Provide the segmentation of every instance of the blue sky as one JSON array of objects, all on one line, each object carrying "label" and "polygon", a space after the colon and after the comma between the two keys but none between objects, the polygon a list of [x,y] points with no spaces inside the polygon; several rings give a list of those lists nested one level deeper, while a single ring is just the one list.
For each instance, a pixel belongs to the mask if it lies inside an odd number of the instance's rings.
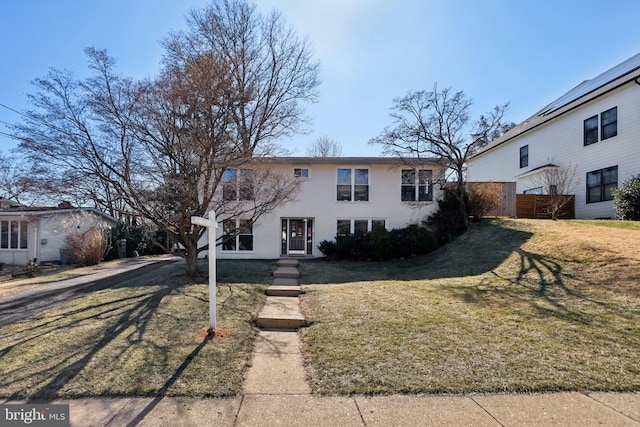
[{"label": "blue sky", "polygon": [[[307,110],[314,121],[314,132],[281,142],[296,155],[305,155],[306,146],[323,134],[342,144],[344,156],[374,156],[380,154],[380,148],[366,143],[388,125],[392,99],[414,89],[431,89],[434,84],[464,91],[474,102],[472,113],[476,117],[498,104],[510,101],[508,120],[520,122],[571,88],[640,52],[640,0],[581,1],[552,0],[256,0],[257,8],[264,13],[276,8],[301,36],[307,36],[315,48],[316,57],[321,63],[320,101]],[[205,6],[210,0],[26,0],[14,1],[2,0],[0,7],[0,103],[18,110],[27,109],[26,94],[32,90],[29,81],[45,75],[50,67],[72,70],[80,75],[87,70],[83,49],[88,46],[107,49],[108,53],[118,59],[118,68],[123,74],[139,78],[156,75],[162,53],[159,42],[169,31],[185,28],[184,16],[190,9]],[[0,132],[6,132],[2,122],[16,122],[20,116],[0,106]],[[0,151],[6,152],[16,144],[0,133]]]}]

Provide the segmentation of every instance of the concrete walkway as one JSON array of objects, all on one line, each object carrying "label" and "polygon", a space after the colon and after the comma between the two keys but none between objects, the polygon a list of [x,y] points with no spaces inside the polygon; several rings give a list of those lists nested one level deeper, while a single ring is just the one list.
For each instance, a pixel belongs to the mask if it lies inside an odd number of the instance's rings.
[{"label": "concrete walkway", "polygon": [[[252,365],[247,374],[241,396],[225,399],[197,398],[92,398],[47,402],[69,404],[71,426],[372,426],[619,426],[640,426],[640,393],[580,393],[574,392],[525,395],[411,396],[406,395],[325,397],[313,396],[307,383],[301,353],[301,342],[296,328],[305,323],[300,311],[297,295],[301,292],[297,283],[297,269],[288,261],[281,261],[274,273],[274,285],[267,290],[267,303],[256,321],[263,329],[258,335],[253,355]],[[25,403],[8,401],[0,399],[0,403]]]}]

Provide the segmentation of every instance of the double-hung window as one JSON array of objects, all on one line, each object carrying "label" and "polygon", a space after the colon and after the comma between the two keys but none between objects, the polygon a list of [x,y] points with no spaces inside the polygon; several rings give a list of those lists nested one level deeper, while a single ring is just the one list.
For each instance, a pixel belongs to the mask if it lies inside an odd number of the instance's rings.
[{"label": "double-hung window", "polygon": [[254,188],[254,180],[253,171],[248,170],[228,169],[223,174],[223,200],[253,200],[254,196],[253,192]]},{"label": "double-hung window", "polygon": [[227,219],[223,221],[223,238],[222,251],[253,251],[253,238],[252,225],[250,221],[246,220]]},{"label": "double-hung window", "polygon": [[337,201],[369,201],[369,169],[337,169]]},{"label": "double-hung window", "polygon": [[28,239],[28,224],[24,221],[0,221],[0,249],[27,249]]},{"label": "double-hung window", "polygon": [[611,109],[604,112],[600,114],[601,128],[601,140],[604,140],[613,137],[617,135],[617,106]]},{"label": "double-hung window", "polygon": [[602,201],[613,200],[612,190],[617,188],[617,183],[618,167],[616,166],[601,169],[587,173],[587,203],[601,202]]},{"label": "double-hung window", "polygon": [[529,159],[528,144],[524,146],[520,147],[520,161],[519,163],[521,168],[527,167],[529,163]]},{"label": "double-hung window", "polygon": [[595,115],[584,120],[584,147],[612,137],[617,136],[617,106],[603,112],[599,116]]},{"label": "double-hung window", "polygon": [[433,201],[432,170],[425,170],[403,169],[401,179],[401,201]]}]

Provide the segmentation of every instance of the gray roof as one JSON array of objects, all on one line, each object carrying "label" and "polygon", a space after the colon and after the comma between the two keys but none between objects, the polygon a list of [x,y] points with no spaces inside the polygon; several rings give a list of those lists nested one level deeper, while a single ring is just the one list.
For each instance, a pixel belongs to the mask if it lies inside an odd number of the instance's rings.
[{"label": "gray roof", "polygon": [[474,157],[482,154],[519,136],[584,104],[617,88],[634,80],[640,84],[640,53],[639,53],[592,79],[583,82],[558,98],[521,123],[517,125],[479,151]]},{"label": "gray roof", "polygon": [[640,68],[640,53],[608,70],[594,78],[583,82],[552,102],[537,114],[546,115],[604,86],[608,83]]}]

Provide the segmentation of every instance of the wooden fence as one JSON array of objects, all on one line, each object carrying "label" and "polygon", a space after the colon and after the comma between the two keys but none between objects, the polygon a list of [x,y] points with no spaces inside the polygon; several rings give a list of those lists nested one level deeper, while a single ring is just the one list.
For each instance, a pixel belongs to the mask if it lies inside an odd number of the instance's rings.
[{"label": "wooden fence", "polygon": [[509,217],[516,217],[516,182],[468,182],[466,187],[470,190],[483,185],[501,185],[501,195],[500,200],[496,208],[484,215],[488,216]]},{"label": "wooden fence", "polygon": [[[552,196],[547,195],[525,194],[517,194],[516,197],[515,209],[516,211],[515,216],[518,218],[543,219],[551,219],[551,214],[547,212],[547,207]],[[558,215],[558,218],[563,219],[575,219],[575,196],[569,194],[570,201],[562,207]]]}]

